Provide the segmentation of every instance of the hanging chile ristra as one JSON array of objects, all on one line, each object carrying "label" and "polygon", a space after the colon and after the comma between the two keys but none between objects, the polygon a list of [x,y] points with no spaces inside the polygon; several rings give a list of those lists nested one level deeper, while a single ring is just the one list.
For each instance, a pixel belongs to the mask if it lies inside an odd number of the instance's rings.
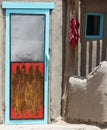
[{"label": "hanging chile ristra", "polygon": [[77,18],[76,17],[72,17],[74,18],[71,18],[70,22],[69,35],[69,42],[71,47],[75,48],[78,44],[79,35],[78,30],[80,25]]}]

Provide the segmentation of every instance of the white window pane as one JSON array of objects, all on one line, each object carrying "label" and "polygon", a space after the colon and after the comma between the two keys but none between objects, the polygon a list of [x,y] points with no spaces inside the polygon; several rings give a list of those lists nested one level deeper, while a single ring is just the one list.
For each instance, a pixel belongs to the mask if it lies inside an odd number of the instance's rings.
[{"label": "white window pane", "polygon": [[44,28],[45,16],[43,15],[19,15],[11,14],[11,61],[27,62],[30,61],[43,61],[44,55]]}]

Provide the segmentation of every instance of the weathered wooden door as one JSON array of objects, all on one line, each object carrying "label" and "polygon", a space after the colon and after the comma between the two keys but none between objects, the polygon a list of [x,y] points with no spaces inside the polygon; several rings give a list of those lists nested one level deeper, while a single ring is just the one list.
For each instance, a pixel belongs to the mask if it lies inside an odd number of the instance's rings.
[{"label": "weathered wooden door", "polygon": [[49,9],[55,8],[54,7],[54,3],[29,3],[17,2],[13,3],[9,2],[4,2],[3,4],[3,8],[8,8],[6,11],[6,94],[5,92],[6,98],[6,111],[5,116],[7,125],[8,124],[17,124],[21,123],[25,124],[40,123],[47,123],[48,121],[48,76],[49,46]]},{"label": "weathered wooden door", "polygon": [[40,15],[32,14],[34,15],[24,14],[11,14],[10,19],[10,32],[11,30],[10,39],[10,44],[11,48],[10,49],[11,51],[10,56],[11,54],[10,63],[10,79],[11,77],[10,86],[10,119],[27,119],[32,118],[30,119],[38,118],[43,119],[44,115],[44,93],[44,49],[45,43],[44,39],[45,25],[44,27],[45,21],[45,17],[44,15]]}]

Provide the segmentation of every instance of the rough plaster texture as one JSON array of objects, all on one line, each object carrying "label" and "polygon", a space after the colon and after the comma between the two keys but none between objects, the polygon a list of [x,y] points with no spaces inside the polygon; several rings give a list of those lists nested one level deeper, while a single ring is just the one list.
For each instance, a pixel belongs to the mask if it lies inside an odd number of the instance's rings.
[{"label": "rough plaster texture", "polygon": [[68,94],[68,98],[66,114],[66,118],[68,122],[78,121],[82,122],[93,122],[97,123],[102,124],[106,122],[107,122],[107,62],[105,61],[103,62],[101,62],[98,67],[97,67],[90,73],[86,79],[78,78],[74,77],[70,77],[69,81]]},{"label": "rough plaster texture", "polygon": [[[51,104],[51,111],[48,113],[52,114],[48,116],[52,116],[50,118],[54,119],[60,116],[61,106],[61,95],[62,71],[62,0],[42,0],[23,0],[24,3],[24,1],[29,2],[54,2],[55,4],[55,9],[51,11],[50,18],[50,59],[49,76],[49,89],[50,93],[49,100],[50,102],[49,107]],[[4,77],[5,65],[4,67],[5,59],[5,49],[4,51],[5,45],[5,10],[3,10],[1,6],[2,6],[2,2],[3,0],[0,0],[0,123],[3,119],[4,115],[3,110],[5,102],[4,101],[4,95],[5,87]],[[19,2],[21,1],[22,3],[22,0],[4,0],[5,1]]]},{"label": "rough plaster texture", "polygon": [[52,19],[52,26],[51,30],[52,28],[51,45],[51,59],[50,63],[51,73],[50,75],[51,79],[51,91],[50,89],[51,97],[51,115],[52,119],[54,119],[58,116],[60,116],[61,102],[61,91],[62,75],[62,1],[57,1],[55,5],[55,10],[53,10]]}]

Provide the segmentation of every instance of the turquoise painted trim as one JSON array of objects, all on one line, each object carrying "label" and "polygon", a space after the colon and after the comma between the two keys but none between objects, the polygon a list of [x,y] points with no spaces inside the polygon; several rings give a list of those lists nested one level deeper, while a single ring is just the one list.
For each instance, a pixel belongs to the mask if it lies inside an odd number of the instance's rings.
[{"label": "turquoise painted trim", "polygon": [[10,44],[9,46],[10,42],[9,44],[10,39],[9,34],[10,31],[9,26],[10,23],[8,11],[6,11],[6,46],[5,55],[6,53],[5,60],[5,64],[6,62],[5,67],[5,103],[6,101],[5,105],[5,109],[6,107],[5,112],[5,122],[8,122],[9,116],[9,95],[10,89],[9,91],[10,78],[9,80],[10,74],[9,76],[10,72],[10,46],[9,48]]},{"label": "turquoise painted trim", "polygon": [[33,124],[33,125],[36,124],[45,124],[47,123],[43,120],[6,120],[8,121],[4,123],[8,125],[12,124],[10,125],[14,124],[19,125],[19,124],[23,124],[27,125],[30,124],[28,125]]},{"label": "turquoise painted trim", "polygon": [[15,8],[22,9],[20,8],[27,9],[54,9],[55,7],[54,2],[9,2],[5,1],[3,2],[2,3],[2,8],[12,8],[17,9]]},{"label": "turquoise painted trim", "polygon": [[48,65],[49,61],[48,63],[49,59],[49,27],[50,29],[49,24],[50,24],[49,21],[50,21],[49,18],[49,12],[47,12],[46,17],[46,27],[45,25],[46,28],[45,39],[46,37],[45,41],[46,45],[45,43],[45,86],[47,86],[45,89],[45,91],[44,95],[45,93],[44,97],[47,98],[47,100],[46,98],[44,105],[45,103],[45,114],[44,112],[45,118],[45,122],[47,125],[48,121],[48,94],[49,96],[48,92]]},{"label": "turquoise painted trim", "polygon": [[5,9],[7,10],[9,14],[42,14],[46,15],[49,10],[34,10],[26,9],[28,10],[18,9]]},{"label": "turquoise painted trim", "polygon": [[[8,124],[47,124],[48,122],[48,71],[49,55],[49,23],[50,25],[49,20],[49,15],[50,11],[48,10],[26,10],[10,9],[6,9],[6,60],[5,58],[6,66],[6,74],[5,81],[6,79],[5,89],[6,87],[5,92],[6,109],[5,116],[5,123]],[[33,120],[11,120],[9,119],[10,111],[9,102],[10,104],[9,98],[10,88],[9,90],[10,84],[10,15],[11,13],[20,14],[44,14],[46,16],[45,31],[45,68],[44,85],[45,90],[44,93],[44,119],[42,120],[37,119]]]},{"label": "turquoise painted trim", "polygon": [[[96,13],[90,12],[92,13],[86,13],[86,20],[85,24],[86,22],[85,27],[85,38],[91,38],[89,39],[99,38],[103,38],[103,34],[104,22],[104,14],[102,13]],[[98,35],[93,35],[95,36],[91,35],[86,35],[87,25],[87,19],[88,15],[96,15],[100,16],[100,32],[99,30],[100,34]]]}]

